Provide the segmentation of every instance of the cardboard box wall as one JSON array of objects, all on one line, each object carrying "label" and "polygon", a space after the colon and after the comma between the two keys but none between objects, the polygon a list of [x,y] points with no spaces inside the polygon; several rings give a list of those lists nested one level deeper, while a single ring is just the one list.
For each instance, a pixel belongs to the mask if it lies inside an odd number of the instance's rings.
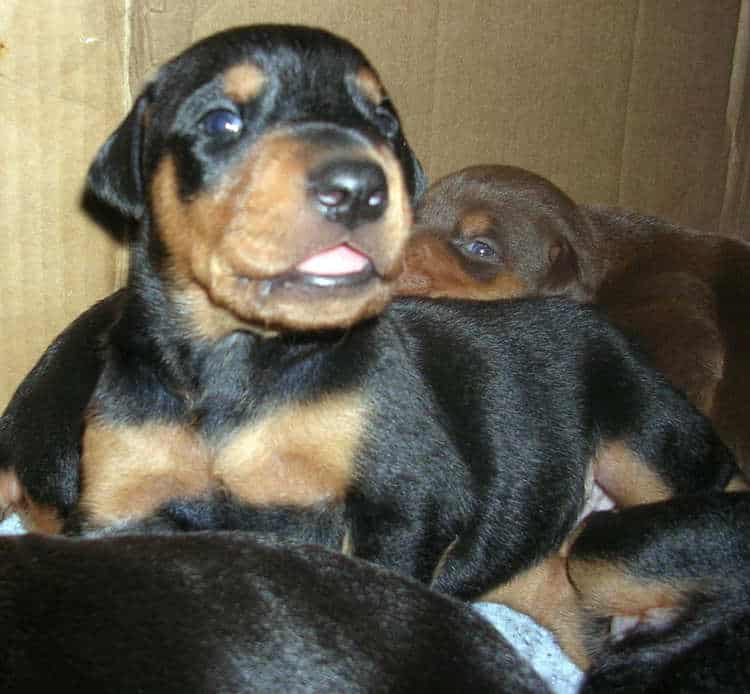
[{"label": "cardboard box wall", "polygon": [[87,165],[100,143],[124,115],[143,82],[161,62],[199,38],[231,25],[259,22],[303,23],[332,29],[357,43],[376,65],[403,118],[408,136],[432,178],[473,162],[502,162],[525,166],[551,178],[578,200],[628,206],[712,231],[749,237],[748,150],[750,11],[747,0],[415,0],[396,2],[385,0],[37,0],[0,1],[0,259],[1,408],[50,340],[80,311],[121,284],[127,261],[125,251],[85,215],[78,204]]}]

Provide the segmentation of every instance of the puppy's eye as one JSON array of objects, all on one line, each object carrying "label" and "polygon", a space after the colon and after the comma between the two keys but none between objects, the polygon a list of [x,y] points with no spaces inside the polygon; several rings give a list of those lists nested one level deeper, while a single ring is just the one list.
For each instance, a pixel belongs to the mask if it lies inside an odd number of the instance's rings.
[{"label": "puppy's eye", "polygon": [[241,117],[236,113],[227,109],[219,109],[210,112],[202,118],[201,125],[205,133],[212,136],[221,135],[227,135],[232,136],[237,135],[243,130],[243,122]]},{"label": "puppy's eye", "polygon": [[498,255],[495,249],[488,243],[479,239],[475,239],[470,241],[463,246],[464,251],[468,254],[486,259],[494,259]]}]

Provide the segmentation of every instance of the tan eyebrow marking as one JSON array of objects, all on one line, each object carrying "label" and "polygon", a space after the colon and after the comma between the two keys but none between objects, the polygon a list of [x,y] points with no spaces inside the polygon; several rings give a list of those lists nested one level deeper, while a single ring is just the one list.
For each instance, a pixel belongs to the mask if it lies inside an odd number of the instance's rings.
[{"label": "tan eyebrow marking", "polygon": [[249,63],[241,63],[233,66],[226,70],[223,77],[224,89],[227,96],[237,103],[245,103],[258,96],[265,82],[265,76],[262,70],[256,65]]},{"label": "tan eyebrow marking", "polygon": [[356,77],[356,83],[357,87],[368,100],[377,105],[381,103],[385,97],[385,91],[376,74],[369,67],[361,67],[358,71]]}]

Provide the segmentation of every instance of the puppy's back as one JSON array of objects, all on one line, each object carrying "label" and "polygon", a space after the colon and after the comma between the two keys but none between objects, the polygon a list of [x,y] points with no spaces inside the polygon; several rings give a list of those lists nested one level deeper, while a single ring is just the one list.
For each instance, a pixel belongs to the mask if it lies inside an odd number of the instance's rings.
[{"label": "puppy's back", "polygon": [[3,560],[0,570],[0,622],[5,639],[0,661],[0,686],[5,692],[59,689],[62,682],[71,691],[205,692],[288,691],[478,691],[541,692],[546,688],[493,628],[466,606],[372,566],[317,548],[282,549],[257,544],[242,534],[196,534],[176,536],[126,536],[79,540],[30,536],[0,539]]}]

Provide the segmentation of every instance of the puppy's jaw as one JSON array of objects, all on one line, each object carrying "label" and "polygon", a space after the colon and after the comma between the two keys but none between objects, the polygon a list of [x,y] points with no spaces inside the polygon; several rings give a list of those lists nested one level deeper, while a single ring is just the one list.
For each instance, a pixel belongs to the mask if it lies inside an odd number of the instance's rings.
[{"label": "puppy's jaw", "polygon": [[[207,297],[193,321],[198,332],[216,338],[233,329],[312,330],[346,327],[382,311],[392,296],[411,222],[411,206],[400,166],[388,147],[367,144],[342,148],[304,140],[283,127],[266,134],[253,145],[241,163],[225,173],[218,185],[188,199],[180,198],[177,165],[171,154],[163,157],[151,182],[155,227],[167,251],[169,283],[178,295],[188,290],[192,299],[182,305],[196,305],[196,287]],[[327,219],[310,202],[307,184],[309,171],[340,156],[376,163],[383,170],[388,190],[388,204],[381,217],[351,229]],[[347,276],[315,278],[297,269],[305,260],[343,244],[365,258],[363,272]],[[211,306],[217,315],[209,316]]]}]

